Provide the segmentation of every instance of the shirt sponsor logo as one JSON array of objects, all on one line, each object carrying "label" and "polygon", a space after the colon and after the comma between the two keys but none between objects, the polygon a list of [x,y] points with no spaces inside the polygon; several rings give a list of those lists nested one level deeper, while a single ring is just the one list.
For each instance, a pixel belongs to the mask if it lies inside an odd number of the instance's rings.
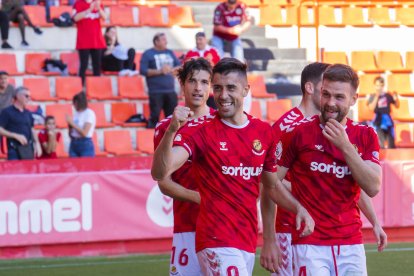
[{"label": "shirt sponsor logo", "polygon": [[315,148],[319,151],[323,152],[324,150],[322,145],[315,145]]},{"label": "shirt sponsor logo", "polygon": [[250,177],[260,176],[262,172],[263,168],[263,164],[259,167],[244,167],[242,163],[241,162],[239,167],[229,166],[222,166],[222,173],[225,175],[235,176],[239,176],[243,177],[244,180],[249,180],[252,178]]},{"label": "shirt sponsor logo", "polygon": [[311,162],[310,167],[311,171],[318,171],[322,173],[329,173],[334,174],[338,178],[342,178],[346,175],[351,175],[351,172],[348,166],[337,166],[335,161],[333,164],[327,164],[323,163]]},{"label": "shirt sponsor logo", "polygon": [[228,151],[228,148],[226,147],[227,143],[225,142],[220,142],[220,150],[223,151]]}]

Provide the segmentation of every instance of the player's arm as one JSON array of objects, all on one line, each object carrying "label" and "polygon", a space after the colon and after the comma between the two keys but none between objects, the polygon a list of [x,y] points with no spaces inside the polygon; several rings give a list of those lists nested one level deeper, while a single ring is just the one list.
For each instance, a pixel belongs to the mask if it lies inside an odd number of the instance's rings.
[{"label": "player's arm", "polygon": [[163,194],[171,197],[177,200],[190,201],[199,204],[200,202],[200,196],[198,192],[193,190],[188,189],[176,182],[171,179],[171,176],[167,176],[164,180],[158,181],[158,184],[160,189]]},{"label": "player's arm", "polygon": [[188,118],[192,116],[192,111],[187,107],[181,106],[177,106],[174,111],[169,127],[162,138],[160,143],[154,153],[153,162],[151,172],[152,176],[154,180],[161,181],[170,175],[184,164],[189,157],[189,153],[182,147],[179,146],[173,147],[173,141],[176,134],[180,127],[187,122]]},{"label": "player's arm", "polygon": [[373,197],[379,192],[382,174],[380,165],[368,160],[363,160],[357,151],[348,139],[348,136],[344,128],[340,123],[333,119],[329,119],[323,131],[323,135],[337,147],[343,154],[346,162],[351,171],[352,176],[361,188],[366,192],[368,196]]},{"label": "player's arm", "polygon": [[363,190],[361,190],[360,199],[359,197],[358,205],[363,214],[365,215],[373,227],[373,231],[376,239],[377,240],[378,250],[379,252],[383,251],[383,249],[387,247],[387,235],[381,226],[376,215],[371,199]]}]

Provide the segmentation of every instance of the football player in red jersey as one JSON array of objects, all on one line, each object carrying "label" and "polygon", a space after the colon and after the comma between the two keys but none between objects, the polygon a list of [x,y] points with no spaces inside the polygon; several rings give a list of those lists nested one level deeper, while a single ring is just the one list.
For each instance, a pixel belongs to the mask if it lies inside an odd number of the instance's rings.
[{"label": "football player in red jersey", "polygon": [[280,142],[278,174],[283,180],[289,168],[293,193],[315,219],[317,227],[312,235],[305,237],[300,237],[296,231],[292,232],[294,263],[294,275],[367,275],[364,248],[362,242],[361,223],[358,205],[361,189],[365,191],[368,196],[373,197],[379,192],[381,179],[381,168],[379,164],[379,148],[377,136],[372,128],[356,123],[346,117],[351,106],[355,104],[357,97],[356,91],[359,83],[357,74],[348,65],[336,64],[328,67],[323,76],[321,92],[321,115],[306,118],[291,126]]},{"label": "football player in red jersey", "polygon": [[[300,104],[287,112],[277,121],[272,125],[275,135],[276,141],[279,141],[282,136],[289,132],[292,126],[305,118],[320,114],[320,94],[322,83],[322,77],[323,73],[330,64],[315,62],[305,66],[301,74],[301,88],[303,96]],[[293,255],[291,243],[292,239],[291,234],[294,223],[294,215],[282,208],[278,208],[277,212],[275,228],[277,233],[275,242],[278,243],[281,250],[282,263],[277,275],[289,276],[293,274]],[[365,192],[361,191],[361,196],[358,205],[361,210],[371,223],[373,227],[374,234],[378,243],[378,250],[381,251],[387,245],[387,237],[378,220],[372,205],[371,199],[367,196]],[[263,231],[264,243],[261,253],[261,259],[265,259],[267,255],[267,245],[274,240],[274,232],[273,223],[264,227]],[[274,209],[274,205],[269,198],[266,197],[261,199],[261,207],[264,211],[263,216],[273,213],[266,210],[269,208]],[[283,182],[290,191],[290,177],[288,172]]]},{"label": "football player in red jersey", "polygon": [[[176,107],[169,127],[155,152],[152,173],[154,179],[160,181],[178,169],[190,158],[200,194],[200,209],[196,229],[196,249],[203,275],[252,275],[257,239],[257,201],[260,189],[259,184],[262,180],[264,193],[269,193],[270,198],[282,206],[297,214],[296,219],[297,230],[301,232],[300,236],[306,236],[313,232],[314,222],[306,210],[295,200],[278,179],[276,172],[276,146],[271,128],[268,124],[243,112],[243,100],[249,90],[247,79],[246,65],[234,58],[225,58],[218,62],[213,69],[212,85],[215,101],[218,107],[218,113],[210,121],[198,123],[187,120],[193,115],[188,107]],[[263,266],[270,271],[278,270],[279,264],[275,243],[273,258]],[[189,122],[187,128],[177,132],[185,122]],[[197,130],[189,132],[192,127]]]},{"label": "football player in red jersey", "polygon": [[[164,194],[174,198],[173,206],[174,220],[174,231],[170,267],[170,275],[200,275],[201,272],[195,249],[195,238],[196,220],[198,215],[200,198],[191,169],[191,162],[187,161],[184,165],[171,176],[159,182],[160,189]],[[189,59],[178,70],[178,77],[185,100],[185,106],[189,108],[193,113],[192,119],[202,121],[206,115],[212,114],[216,111],[209,108],[206,103],[211,87],[212,66],[205,58]],[[157,147],[168,128],[170,124],[172,116],[171,115],[157,124],[154,137],[154,147]]]}]

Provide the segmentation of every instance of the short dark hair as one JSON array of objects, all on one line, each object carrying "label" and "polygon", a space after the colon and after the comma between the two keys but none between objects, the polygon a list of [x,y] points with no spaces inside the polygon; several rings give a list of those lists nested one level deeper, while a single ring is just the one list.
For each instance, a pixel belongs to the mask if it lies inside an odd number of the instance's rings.
[{"label": "short dark hair", "polygon": [[195,59],[193,58],[187,61],[178,69],[177,76],[181,84],[184,84],[189,75],[191,77],[194,73],[195,71],[199,71],[203,70],[208,72],[211,78],[212,72],[212,67],[209,61],[208,61],[204,58],[197,58]]},{"label": "short dark hair", "polygon": [[226,75],[232,72],[235,72],[244,77],[247,79],[247,65],[244,63],[235,58],[222,58],[213,68],[213,75],[217,73]]},{"label": "short dark hair", "polygon": [[355,91],[355,93],[359,85],[359,78],[357,74],[350,66],[342,64],[333,64],[328,67],[325,71],[323,75],[323,80],[326,80],[336,82],[343,82],[351,84]]},{"label": "short dark hair", "polygon": [[47,124],[49,120],[55,120],[55,117],[50,115],[49,115],[45,117],[45,126]]},{"label": "short dark hair", "polygon": [[79,93],[75,95],[74,96],[72,101],[74,105],[78,105],[77,106],[80,110],[84,110],[88,107],[87,96],[86,98],[86,93],[82,91],[82,92]]},{"label": "short dark hair", "polygon": [[311,82],[315,85],[320,81],[322,80],[322,75],[323,73],[329,65],[330,64],[318,62],[314,62],[305,66],[301,74],[301,88],[302,94],[305,94],[305,85],[307,82]]},{"label": "short dark hair", "polygon": [[9,75],[7,71],[1,70],[0,72],[0,76],[7,75],[8,76]]},{"label": "short dark hair", "polygon": [[385,82],[385,79],[383,77],[379,76],[378,76],[374,79],[374,83],[376,83],[378,81],[382,84],[386,83]]},{"label": "short dark hair", "polygon": [[153,38],[153,45],[155,45],[156,41],[158,41],[159,38],[166,35],[164,34],[166,33],[160,32],[158,33],[156,33]]},{"label": "short dark hair", "polygon": [[201,37],[206,37],[206,34],[203,32],[197,32],[195,35],[196,38]]}]

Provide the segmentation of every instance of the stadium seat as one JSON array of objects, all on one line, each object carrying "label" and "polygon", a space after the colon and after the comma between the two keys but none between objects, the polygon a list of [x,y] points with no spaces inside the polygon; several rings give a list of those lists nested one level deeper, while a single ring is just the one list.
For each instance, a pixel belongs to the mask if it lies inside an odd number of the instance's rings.
[{"label": "stadium seat", "polygon": [[74,77],[68,76],[70,77],[56,77],[55,80],[55,89],[57,98],[63,100],[72,100],[74,95],[82,91],[83,89],[81,79],[80,77]]},{"label": "stadium seat", "polygon": [[142,126],[146,126],[146,123],[126,123],[126,122],[132,115],[136,115],[137,113],[136,104],[131,102],[119,102],[111,104],[112,122],[118,125],[125,126],[137,127]]},{"label": "stadium seat", "polygon": [[414,16],[413,18],[414,11],[414,7],[398,7],[395,9],[396,17],[396,21],[403,25],[407,26],[408,27],[414,27]]},{"label": "stadium seat", "polygon": [[88,107],[95,112],[96,118],[96,127],[99,128],[113,127],[115,125],[107,121],[106,119],[105,104],[106,103],[100,102],[94,102],[88,104]]},{"label": "stadium seat", "polygon": [[349,25],[355,27],[371,27],[374,25],[364,19],[363,11],[363,7],[343,7],[342,10],[342,23],[346,25]]},{"label": "stadium seat", "polygon": [[400,148],[403,147],[414,147],[414,124],[412,123],[395,123],[395,141],[396,147]]},{"label": "stadium seat", "polygon": [[99,157],[100,156],[108,156],[108,153],[104,151],[101,151],[98,140],[97,135],[96,131],[95,133],[94,131],[92,139],[94,145],[95,151],[95,156]]},{"label": "stadium seat", "polygon": [[11,77],[9,77],[9,79],[8,83],[12,85],[12,86],[16,86],[16,82],[15,78]]},{"label": "stadium seat", "polygon": [[353,51],[351,54],[351,65],[353,69],[358,71],[362,71],[366,73],[382,73],[385,71],[378,68],[376,63],[375,56],[373,51]]},{"label": "stadium seat", "polygon": [[414,92],[411,85],[410,74],[390,74],[392,75],[388,75],[387,79],[388,87],[388,91],[392,92],[396,91],[399,95],[406,96],[414,96]]},{"label": "stadium seat", "polygon": [[70,156],[69,155],[67,151],[66,153],[64,139],[63,135],[62,135],[59,142],[57,143],[56,147],[56,151],[57,157],[61,158],[65,158]]},{"label": "stadium seat", "polygon": [[58,100],[56,98],[51,96],[50,84],[49,79],[45,77],[40,77],[42,78],[24,78],[23,82],[23,86],[27,87],[30,91],[32,100],[39,101],[54,101]]},{"label": "stadium seat", "polygon": [[73,14],[72,13],[73,8],[70,6],[62,5],[62,4],[59,6],[51,6],[50,9],[50,17],[51,19],[55,18],[59,18],[63,13],[68,12],[69,14]]},{"label": "stadium seat", "polygon": [[330,27],[345,27],[345,25],[341,23],[338,23],[335,16],[335,8],[331,6],[319,6],[319,25]]},{"label": "stadium seat", "polygon": [[410,51],[408,51],[406,52],[405,67],[408,69],[412,71],[414,71],[414,52]]},{"label": "stadium seat", "polygon": [[362,122],[371,121],[373,120],[375,115],[374,112],[369,109],[367,105],[367,99],[365,98],[360,98],[357,100],[358,114],[358,122]]},{"label": "stadium seat", "polygon": [[324,51],[323,54],[323,62],[331,64],[339,63],[349,65],[347,56],[345,52],[332,52]]},{"label": "stadium seat", "polygon": [[106,100],[119,99],[119,97],[118,96],[114,96],[113,93],[111,77],[105,76],[90,76],[86,78],[86,90],[87,96],[91,99]]},{"label": "stadium seat", "polygon": [[193,12],[191,6],[174,6],[172,5],[168,7],[169,20],[169,24],[170,26],[177,25],[181,27],[188,27],[192,28],[197,27],[201,27],[201,23],[195,22],[194,19]]},{"label": "stadium seat", "polygon": [[262,115],[261,105],[259,100],[252,100],[251,106],[250,115],[253,115],[252,116],[262,120],[263,116]]},{"label": "stadium seat", "polygon": [[46,115],[51,115],[55,117],[56,124],[58,128],[67,128],[66,115],[68,115],[73,116],[72,105],[70,104],[49,104],[47,105],[46,106]]},{"label": "stadium seat", "polygon": [[292,24],[288,24],[283,18],[282,14],[282,10],[280,6],[278,5],[262,5],[260,8],[260,21],[259,26],[264,26],[269,25],[275,27],[288,27],[292,26]]},{"label": "stadium seat", "polygon": [[118,155],[123,155],[138,154],[139,152],[134,150],[132,146],[132,142],[131,135],[129,130],[108,130],[104,132],[104,147],[105,151],[111,154]]},{"label": "stadium seat", "polygon": [[64,64],[65,63],[68,67],[68,70],[69,74],[73,75],[77,75],[79,70],[80,63],[79,58],[79,56],[77,52],[65,52],[67,53],[62,53],[60,54],[60,58]]},{"label": "stadium seat", "polygon": [[266,102],[267,110],[267,120],[270,122],[274,122],[278,120],[282,115],[291,109],[292,109],[292,103],[290,99],[281,99],[279,100],[269,100]]},{"label": "stadium seat", "polygon": [[138,50],[135,55],[134,62],[136,66],[135,71],[136,69],[139,73],[140,67],[140,61],[142,56],[142,52],[138,52]]},{"label": "stadium seat", "polygon": [[22,75],[25,73],[21,72],[18,72],[17,66],[16,55],[13,53],[0,53],[0,59],[1,61],[0,66],[0,70],[8,72],[9,75]]},{"label": "stadium seat", "polygon": [[119,26],[122,27],[126,27],[139,26],[139,23],[134,21],[133,11],[133,7],[129,6],[111,6],[110,9],[110,19],[111,25]]},{"label": "stadium seat", "polygon": [[[309,17],[308,8],[304,6],[300,8],[300,26],[303,27],[313,27],[315,26],[314,19]],[[288,6],[286,9],[287,16],[286,17],[286,24],[291,25],[299,25],[297,13],[297,7],[295,6]]]},{"label": "stadium seat", "polygon": [[261,75],[248,74],[248,82],[250,86],[250,90],[253,98],[274,98],[277,96],[274,94],[267,93],[264,77]]},{"label": "stadium seat", "polygon": [[2,136],[0,136],[0,159],[8,158],[7,157],[7,147],[6,138]]},{"label": "stadium seat", "polygon": [[243,1],[247,6],[252,7],[258,7],[262,5],[262,4],[261,0],[243,0]]},{"label": "stadium seat", "polygon": [[131,99],[148,99],[148,95],[145,93],[144,84],[144,78],[141,76],[136,76],[132,77],[118,77],[118,90],[119,94],[122,98]]},{"label": "stadium seat", "polygon": [[52,27],[53,25],[52,23],[48,23],[46,20],[46,12],[44,7],[40,5],[25,5],[24,8],[30,19],[35,26],[46,27]]},{"label": "stadium seat", "polygon": [[359,96],[365,96],[375,92],[374,83],[374,79],[380,75],[376,74],[364,74],[359,76],[360,84],[359,82],[358,92]]},{"label": "stadium seat", "polygon": [[27,74],[44,75],[59,75],[59,73],[55,72],[44,72],[43,69],[44,63],[46,59],[51,59],[51,55],[48,51],[47,53],[27,53],[25,56],[25,70]]},{"label": "stadium seat", "polygon": [[410,70],[405,68],[403,64],[402,58],[400,52],[394,51],[379,51],[377,55],[377,64],[379,69],[386,71],[390,71],[394,73],[408,73],[412,71]]},{"label": "stadium seat", "polygon": [[168,23],[164,22],[162,11],[162,7],[156,6],[140,6],[139,9],[139,15],[140,25],[144,26],[159,27],[168,27]]},{"label": "stadium seat", "polygon": [[383,7],[369,7],[368,10],[368,17],[371,22],[382,27],[399,27],[399,24],[396,22],[392,22],[390,18],[389,12],[389,8],[387,7],[381,6]]},{"label": "stadium seat", "polygon": [[136,131],[136,138],[137,150],[142,153],[149,154],[153,154],[154,152],[154,145],[153,141],[154,135],[154,129],[140,129]]},{"label": "stadium seat", "polygon": [[414,122],[414,110],[410,110],[410,106],[413,106],[412,102],[410,102],[410,100],[406,98],[400,98],[400,105],[398,109],[392,106],[392,111],[391,115],[394,120],[401,122]]}]

